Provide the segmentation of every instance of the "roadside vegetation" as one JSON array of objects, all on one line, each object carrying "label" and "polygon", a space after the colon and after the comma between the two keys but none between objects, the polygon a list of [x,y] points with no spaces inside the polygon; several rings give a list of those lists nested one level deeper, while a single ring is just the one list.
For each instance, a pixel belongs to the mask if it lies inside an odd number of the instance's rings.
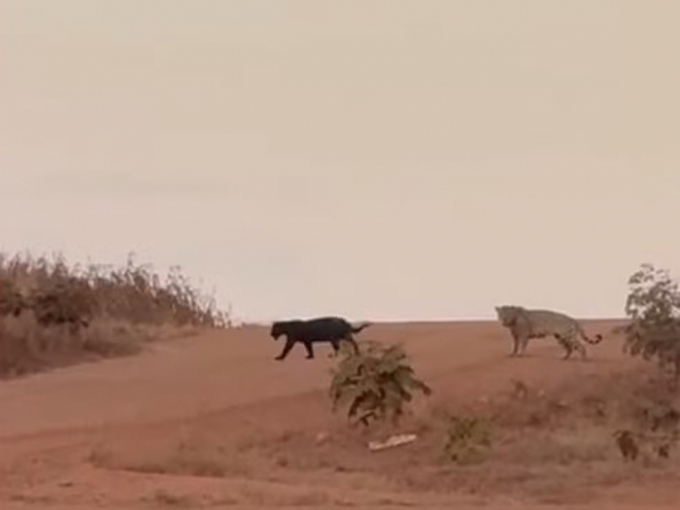
[{"label": "roadside vegetation", "polygon": [[[604,338],[621,343],[625,352],[657,363],[625,363],[618,371],[574,377],[558,387],[543,388],[521,380],[509,380],[506,391],[475,403],[452,402],[417,376],[416,364],[400,346],[363,341],[358,355],[346,348],[329,375],[329,391],[298,411],[308,417],[300,424],[273,419],[254,428],[247,437],[229,437],[212,431],[230,429],[227,415],[186,425],[177,442],[152,447],[154,431],[150,431],[148,452],[139,452],[137,440],[127,448],[101,444],[92,450],[91,462],[101,468],[214,477],[257,477],[265,465],[268,474],[282,480],[319,472],[359,476],[367,488],[389,482],[413,492],[462,492],[474,495],[492,494],[526,498],[544,503],[585,503],[593,500],[601,488],[615,485],[623,487],[645,482],[677,483],[680,464],[680,393],[677,389],[680,360],[680,293],[669,274],[646,264],[629,279],[630,290],[625,307],[627,320]],[[381,448],[371,448],[371,443],[379,443]]]},{"label": "roadside vegetation", "polygon": [[95,264],[71,265],[60,255],[34,257],[30,254],[0,255],[0,377],[17,376],[53,367],[96,358],[132,354],[138,352],[146,341],[188,334],[204,329],[230,327],[230,316],[218,309],[214,298],[203,293],[184,276],[179,267],[174,267],[165,275],[159,275],[149,264],[138,264],[131,255],[123,266],[115,267]]}]

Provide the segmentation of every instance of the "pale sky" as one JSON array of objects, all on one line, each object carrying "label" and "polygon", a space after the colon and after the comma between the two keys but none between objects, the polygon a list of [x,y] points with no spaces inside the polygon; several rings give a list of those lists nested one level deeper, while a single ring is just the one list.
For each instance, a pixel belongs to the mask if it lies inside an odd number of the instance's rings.
[{"label": "pale sky", "polygon": [[337,314],[354,320],[494,318],[494,306],[503,303],[562,310],[580,317],[621,316],[628,277],[644,261],[680,272],[680,1],[547,0],[338,1],[0,0],[0,249],[5,251],[62,252],[72,261],[123,263],[129,250],[161,269],[176,263],[208,290],[215,286],[221,305],[232,303],[237,316],[250,320]]}]

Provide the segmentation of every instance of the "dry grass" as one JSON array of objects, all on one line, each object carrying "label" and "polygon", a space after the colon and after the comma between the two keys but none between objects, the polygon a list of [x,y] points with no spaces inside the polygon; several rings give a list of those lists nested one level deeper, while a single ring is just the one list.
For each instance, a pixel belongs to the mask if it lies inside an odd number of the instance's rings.
[{"label": "dry grass", "polygon": [[[373,454],[366,447],[367,437],[350,430],[340,421],[328,416],[326,433],[319,440],[319,429],[306,427],[259,434],[242,441],[205,433],[203,421],[186,428],[184,436],[153,451],[141,452],[137,447],[133,456],[112,450],[95,461],[99,467],[170,474],[224,477],[246,477],[265,472],[282,480],[288,477],[322,477],[327,484],[340,477],[357,479],[366,488],[388,485],[396,490],[449,493],[460,492],[480,496],[492,494],[526,498],[547,503],[580,503],[592,499],[601,489],[644,479],[677,482],[679,461],[676,454],[669,459],[660,459],[648,452],[636,463],[623,461],[612,434],[622,426],[637,430],[645,425],[638,419],[643,410],[662,402],[671,405],[680,405],[679,398],[650,376],[651,370],[575,381],[548,393],[526,386],[519,393],[511,388],[494,402],[453,409],[441,403],[403,423],[403,432],[415,431],[419,437],[415,443]],[[474,417],[488,429],[488,445],[481,445],[472,457],[454,459],[446,449],[453,437],[468,437],[467,441],[475,441],[474,437],[450,433],[454,424],[461,424],[463,417]]]},{"label": "dry grass", "polygon": [[134,354],[149,340],[185,334],[200,329],[230,326],[229,316],[216,308],[214,299],[203,294],[188,281],[176,266],[162,279],[149,265],[137,265],[131,256],[124,267],[116,268],[93,264],[84,267],[80,265],[69,266],[61,256],[35,258],[29,255],[0,255],[0,377],[15,376],[89,359]]},{"label": "dry grass", "polygon": [[186,475],[200,477],[247,477],[251,470],[247,459],[232,449],[219,442],[206,442],[198,435],[194,436],[184,434],[182,438],[157,444],[149,444],[135,448],[117,448],[111,444],[100,444],[94,447],[90,453],[89,460],[93,466],[107,469],[128,471],[138,473],[148,473],[172,475]]},{"label": "dry grass", "polygon": [[[670,392],[662,380],[652,376],[654,370],[642,370],[607,376],[595,375],[587,380],[575,380],[550,392],[515,383],[504,396],[495,402],[463,409],[439,410],[421,421],[425,433],[421,445],[413,450],[420,460],[417,467],[394,475],[408,484],[424,490],[449,490],[453,487],[476,494],[492,491],[497,494],[527,495],[546,503],[578,503],[587,501],[597,490],[646,478],[664,479],[675,478],[680,458],[661,459],[647,450],[636,464],[624,461],[612,436],[617,429],[626,428],[640,432],[648,432],[648,425],[639,417],[648,409],[660,403],[667,406],[680,406],[679,396]],[[490,432],[490,446],[473,462],[452,462],[441,454],[441,438],[445,437],[451,425],[450,415],[475,417],[487,425]]]}]

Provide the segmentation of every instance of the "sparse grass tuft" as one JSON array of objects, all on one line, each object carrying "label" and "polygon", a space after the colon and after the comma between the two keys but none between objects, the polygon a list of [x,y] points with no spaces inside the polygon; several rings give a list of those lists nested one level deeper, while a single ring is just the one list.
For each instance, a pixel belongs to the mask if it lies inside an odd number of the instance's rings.
[{"label": "sparse grass tuft", "polygon": [[483,459],[484,450],[491,446],[489,427],[487,421],[478,417],[452,416],[449,419],[445,437],[444,450],[446,457],[454,462],[464,464],[477,462]]}]

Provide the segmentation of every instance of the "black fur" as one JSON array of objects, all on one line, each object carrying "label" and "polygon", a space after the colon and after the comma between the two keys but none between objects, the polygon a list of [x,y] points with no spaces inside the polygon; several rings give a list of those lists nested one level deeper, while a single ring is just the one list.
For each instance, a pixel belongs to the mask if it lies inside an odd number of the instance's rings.
[{"label": "black fur", "polygon": [[344,319],[339,317],[322,317],[309,320],[301,320],[279,321],[273,323],[270,334],[276,340],[282,336],[286,336],[286,342],[280,355],[274,359],[279,360],[284,360],[297,341],[303,343],[307,352],[307,359],[314,359],[313,343],[329,342],[337,356],[340,341],[345,340],[353,346],[355,353],[358,353],[358,346],[352,335],[361,331],[371,323],[364,323],[358,326],[354,326]]}]

